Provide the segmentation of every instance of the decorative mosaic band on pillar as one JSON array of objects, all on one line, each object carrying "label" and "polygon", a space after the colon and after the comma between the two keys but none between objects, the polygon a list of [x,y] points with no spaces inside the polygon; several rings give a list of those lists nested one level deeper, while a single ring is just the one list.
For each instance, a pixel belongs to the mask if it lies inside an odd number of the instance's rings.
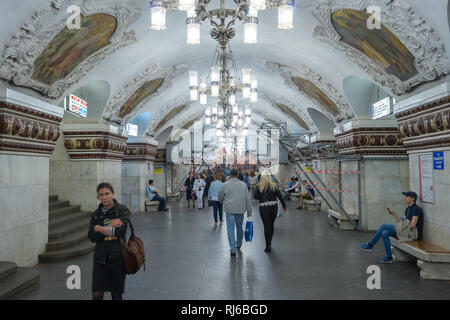
[{"label": "decorative mosaic band on pillar", "polygon": [[450,95],[421,105],[405,111],[396,114],[395,116],[398,120],[398,130],[403,141],[404,146],[409,150],[417,150],[450,146]]},{"label": "decorative mosaic band on pillar", "polygon": [[396,127],[388,128],[382,128],[374,127],[372,128],[355,128],[347,132],[336,135],[336,145],[339,150],[339,154],[375,155],[378,156],[401,156],[406,155],[406,150],[403,144],[403,141]]},{"label": "decorative mosaic band on pillar", "polygon": [[50,156],[54,150],[56,142],[60,136],[60,124],[62,118],[29,108],[5,102],[0,102],[0,153],[12,154],[39,155]]},{"label": "decorative mosaic band on pillar", "polygon": [[157,151],[156,146],[146,143],[127,143],[127,148],[123,157],[123,162],[154,162],[157,155]]},{"label": "decorative mosaic band on pillar", "polygon": [[104,131],[63,131],[65,143],[64,144],[71,159],[76,160],[113,160],[122,161],[127,145],[126,143],[127,137]]},{"label": "decorative mosaic band on pillar", "polygon": [[157,149],[156,157],[155,159],[155,163],[165,163],[166,161],[166,149]]}]

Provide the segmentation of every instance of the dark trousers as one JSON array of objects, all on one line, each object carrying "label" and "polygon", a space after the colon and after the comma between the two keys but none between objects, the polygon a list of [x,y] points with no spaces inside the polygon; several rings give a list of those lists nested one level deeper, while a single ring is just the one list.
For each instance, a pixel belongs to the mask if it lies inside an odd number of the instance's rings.
[{"label": "dark trousers", "polygon": [[164,209],[165,209],[166,205],[166,199],[162,197],[158,196],[160,195],[155,195],[155,197],[151,200],[154,201],[159,201],[159,205],[158,210],[160,210],[160,211]]},{"label": "dark trousers", "polygon": [[215,222],[218,222],[217,216],[217,212],[219,212],[219,218],[221,222],[223,219],[223,217],[222,204],[218,201],[213,200],[212,202],[213,206],[213,213]]},{"label": "dark trousers", "polygon": [[274,223],[277,216],[278,210],[278,205],[274,205],[270,206],[260,206],[259,209],[260,215],[262,219],[264,227],[264,232],[266,244],[266,247],[271,247],[271,243],[274,232]]}]

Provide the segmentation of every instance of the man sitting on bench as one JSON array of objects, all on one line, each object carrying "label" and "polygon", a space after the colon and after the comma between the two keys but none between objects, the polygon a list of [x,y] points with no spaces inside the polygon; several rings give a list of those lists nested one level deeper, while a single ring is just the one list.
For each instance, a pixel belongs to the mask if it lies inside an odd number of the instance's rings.
[{"label": "man sitting on bench", "polygon": [[288,189],[285,189],[284,199],[290,201],[291,199],[290,193],[294,193],[299,191],[299,187],[300,187],[298,180],[300,180],[296,177],[292,177]]},{"label": "man sitting on bench", "polygon": [[146,192],[147,196],[150,201],[159,201],[158,211],[168,211],[168,209],[166,207],[166,199],[162,197],[159,196],[159,192],[154,186],[154,180],[150,179],[149,181],[149,185],[147,188]]},{"label": "man sitting on bench", "polygon": [[[400,218],[392,209],[388,208],[388,213],[394,217],[397,221],[399,223],[403,222],[407,218],[410,222],[410,229],[417,228],[418,240],[422,238],[423,222],[423,213],[421,208],[417,205],[416,206],[417,194],[411,190],[407,192],[401,192],[405,196],[404,200],[408,206],[405,211],[405,218]],[[372,251],[374,246],[382,236],[383,242],[385,247],[386,255],[379,263],[391,263],[393,262],[391,250],[391,246],[389,236],[397,237],[397,234],[395,230],[395,225],[391,224],[382,224],[373,238],[370,242],[361,244],[360,246],[362,250]]]},{"label": "man sitting on bench", "polygon": [[[302,209],[304,200],[312,200],[315,195],[315,191],[312,186],[309,186],[307,181],[305,180],[304,179],[303,184],[307,190],[304,190],[306,191],[300,193],[299,200],[299,207],[296,208],[298,209]],[[309,190],[310,192],[307,191]]]}]

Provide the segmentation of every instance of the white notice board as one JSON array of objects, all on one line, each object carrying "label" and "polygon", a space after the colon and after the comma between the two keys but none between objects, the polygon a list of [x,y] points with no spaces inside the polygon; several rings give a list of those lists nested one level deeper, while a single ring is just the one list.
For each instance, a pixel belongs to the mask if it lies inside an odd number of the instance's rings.
[{"label": "white notice board", "polygon": [[434,194],[433,159],[433,153],[427,153],[418,155],[419,165],[419,180],[420,194],[419,196],[421,201],[425,202],[434,203],[435,201]]}]

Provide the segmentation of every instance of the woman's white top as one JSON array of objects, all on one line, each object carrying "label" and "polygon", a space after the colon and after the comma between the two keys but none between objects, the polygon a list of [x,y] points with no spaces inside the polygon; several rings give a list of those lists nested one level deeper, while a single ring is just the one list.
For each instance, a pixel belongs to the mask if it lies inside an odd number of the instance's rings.
[{"label": "woman's white top", "polygon": [[199,191],[204,189],[206,185],[206,182],[202,179],[200,179],[200,181],[197,179],[196,179],[193,186],[193,190],[195,191]]}]

